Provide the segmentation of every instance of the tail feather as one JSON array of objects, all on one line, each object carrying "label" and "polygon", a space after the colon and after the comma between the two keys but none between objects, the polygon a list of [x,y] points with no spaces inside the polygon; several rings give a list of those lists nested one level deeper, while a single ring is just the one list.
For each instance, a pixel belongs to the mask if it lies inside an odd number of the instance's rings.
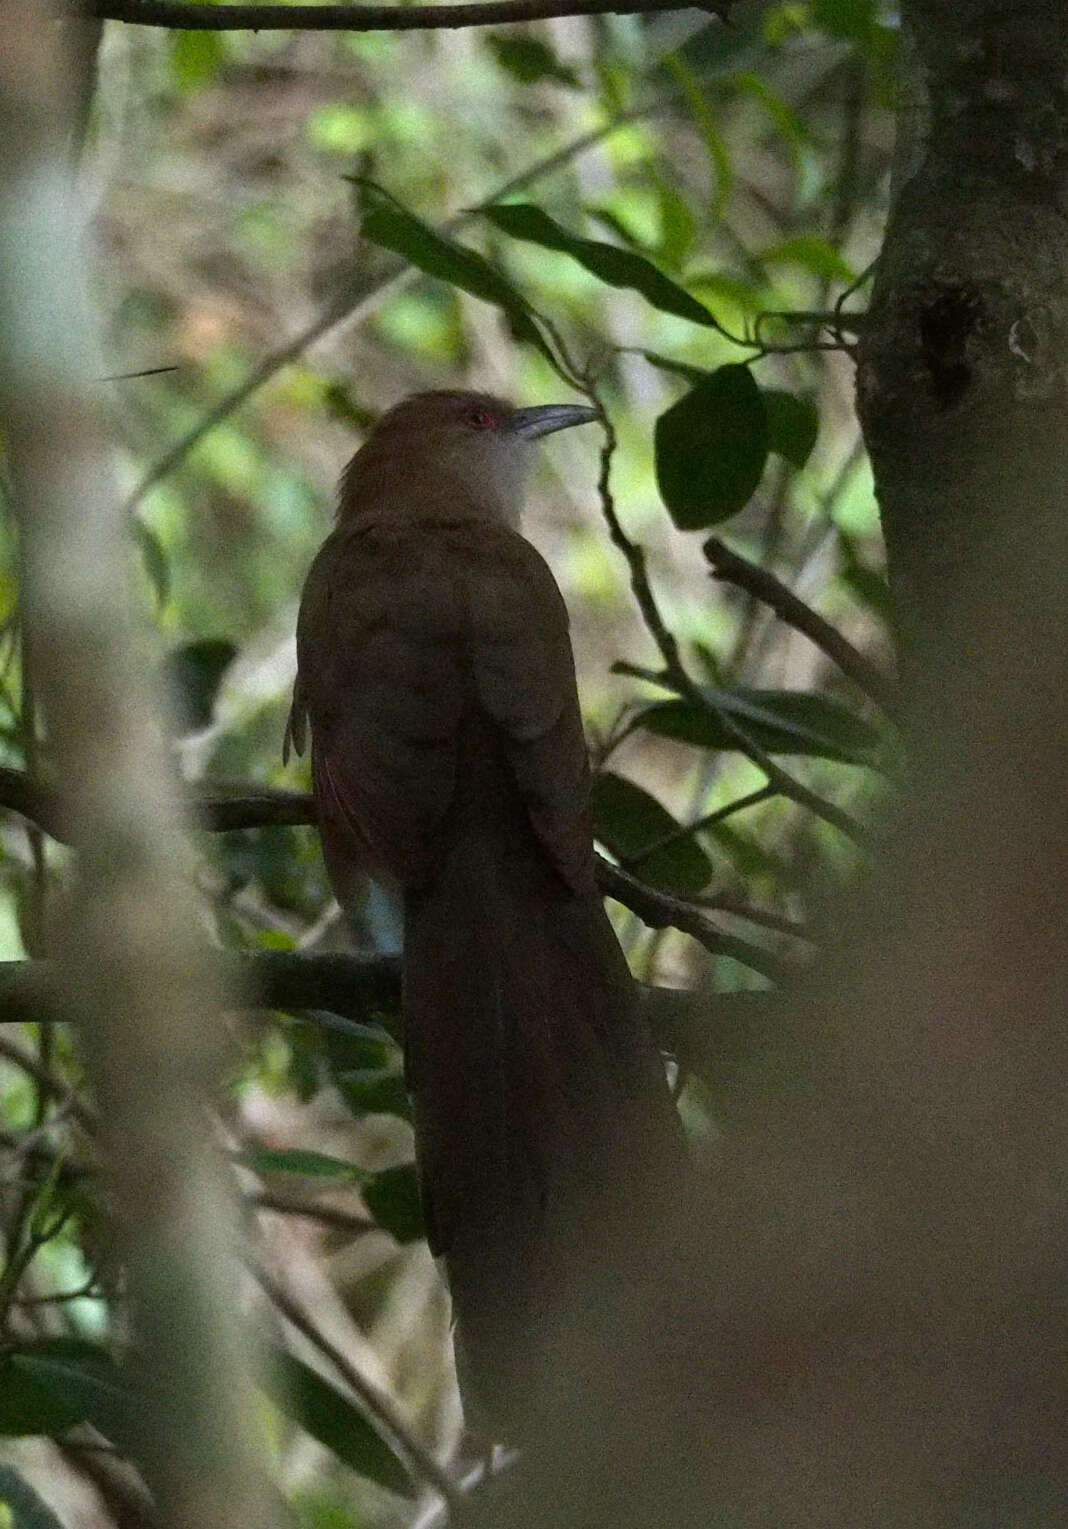
[{"label": "tail feather", "polygon": [[567,887],[527,835],[522,856],[483,836],[458,840],[430,886],[407,893],[405,912],[405,1005],[409,1086],[413,1096],[426,1220],[432,1249],[445,1256],[457,1326],[457,1355],[467,1404],[495,1434],[515,1441],[544,1425],[548,1410],[576,1404],[570,1383],[589,1371],[598,1347],[613,1340],[612,1301],[635,1299],[643,1231],[665,1193],[666,1177],[679,1178],[683,1160],[680,1126],[666,1087],[662,1064],[638,1012],[635,987],[600,900]]}]

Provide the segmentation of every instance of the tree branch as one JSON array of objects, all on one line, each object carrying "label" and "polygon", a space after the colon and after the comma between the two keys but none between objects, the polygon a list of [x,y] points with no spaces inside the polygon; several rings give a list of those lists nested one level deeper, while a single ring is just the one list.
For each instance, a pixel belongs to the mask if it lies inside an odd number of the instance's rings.
[{"label": "tree branch", "polygon": [[[673,927],[693,938],[711,954],[730,956],[776,982],[783,980],[783,967],[770,953],[721,930],[693,904],[649,886],[598,855],[596,868],[599,890],[625,905],[651,928]],[[247,796],[206,791],[192,798],[191,807],[199,826],[210,831],[223,832],[256,827],[315,824],[316,818],[312,795],[278,788],[262,788]],[[38,787],[19,771],[0,768],[0,807],[6,807],[37,823],[63,842],[67,837],[61,799],[52,789]],[[374,958],[374,963],[361,968],[361,991],[365,1004],[381,997],[384,990],[379,984],[390,981],[388,958]],[[320,974],[324,995],[321,1003],[309,1003],[306,996],[300,1007],[332,1007],[342,988],[351,980],[351,972],[339,966],[335,977],[324,964]],[[268,1006],[287,1007],[285,1002],[275,997],[265,1001]],[[278,965],[276,981],[284,985],[286,968]],[[276,952],[255,958],[285,960],[285,954]]]},{"label": "tree branch", "polygon": [[246,1263],[252,1276],[281,1315],[326,1358],[342,1377],[362,1404],[374,1425],[390,1445],[398,1449],[419,1476],[435,1489],[453,1510],[461,1500],[459,1488],[424,1445],[415,1437],[397,1414],[390,1398],[356,1368],[344,1353],[324,1335],[284,1287],[257,1262],[247,1258]]},{"label": "tree branch", "polygon": [[235,30],[337,30],[354,32],[450,29],[542,21],[565,16],[657,13],[695,8],[724,19],[735,0],[487,0],[456,5],[436,4],[406,8],[390,5],[305,5],[255,4],[251,5],[180,3],[173,0],[92,0],[90,9],[94,18],[160,28],[208,31]]},{"label": "tree branch", "polygon": [[804,602],[772,573],[728,548],[719,538],[713,536],[704,541],[703,552],[713,568],[712,577],[741,588],[769,607],[782,621],[807,637],[891,717],[897,713],[898,699],[893,681],[861,653],[834,627]]},{"label": "tree branch", "polygon": [[778,765],[745,729],[694,682],[683,663],[677,640],[664,621],[649,581],[643,548],[628,537],[619,519],[610,485],[611,465],[617,443],[615,430],[592,383],[585,390],[592,404],[599,410],[604,434],[598,490],[611,539],[627,560],[632,591],[646,626],[659,651],[664,664],[663,683],[691,702],[699,711],[710,713],[734,740],[739,750],[762,770],[769,786],[831,825],[860,847],[868,840],[864,828],[847,813],[818,795]]},{"label": "tree branch", "polygon": [[[307,1012],[314,1023],[318,1013],[366,1024],[371,1018],[399,1042],[404,1038],[400,1018],[401,973],[399,957],[361,956],[339,953],[281,952],[277,951],[243,952],[220,952],[222,968],[243,994],[243,1004],[250,1008]],[[709,1024],[707,1010],[710,1004],[731,1028],[736,1025],[742,999],[747,1012],[752,994],[698,994],[689,990],[640,985],[640,1002],[651,1029],[664,1050],[675,1050],[680,1036],[690,1031],[704,1035],[718,1028]],[[0,1025],[31,1021],[46,1023],[55,1016],[48,1011],[55,982],[55,963],[47,960],[0,961]],[[0,1130],[0,1145],[14,1149],[26,1140]],[[778,995],[766,995],[778,1010],[783,1002]],[[625,873],[609,866],[613,874],[623,879]],[[659,916],[656,905],[648,911]],[[21,1064],[22,1053],[12,1059]]]}]

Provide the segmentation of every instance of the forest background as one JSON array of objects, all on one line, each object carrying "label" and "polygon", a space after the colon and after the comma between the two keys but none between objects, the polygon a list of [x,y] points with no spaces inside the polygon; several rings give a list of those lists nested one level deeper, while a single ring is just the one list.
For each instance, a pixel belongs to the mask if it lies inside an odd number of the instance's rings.
[{"label": "forest background", "polygon": [[[935,1295],[946,1413],[984,1407],[1010,1417],[1007,1442],[980,1425],[955,1454],[931,1398],[920,1300],[886,1313],[902,1395],[886,1400],[869,1347],[835,1406],[867,1389],[850,1422],[811,1436],[784,1423],[774,1469],[747,1478],[744,1426],[720,1480],[693,1467],[703,1501],[732,1522],[740,1497],[768,1514],[808,1481],[806,1523],[840,1495],[843,1472],[858,1505],[938,1500],[947,1524],[998,1494],[1040,1525],[1057,1488],[1057,1465],[1034,1442],[1051,1415],[1046,1377],[1018,1396],[992,1348],[955,1369],[959,1313],[939,1282],[981,1243],[996,1295],[965,1276],[956,1288],[1033,1378],[1045,1320],[1028,1314],[1027,1270],[1045,1292],[1043,1258],[1030,1242],[1018,1288],[1001,1286],[1023,1228],[1050,1223],[1057,1196],[1021,1148],[1016,1165],[1028,1194],[986,1157],[992,1120],[1042,1138],[1053,1162],[1064,1119],[1035,1082],[1063,1042],[1039,1039],[1059,979],[1028,984],[1036,1070],[1017,1080],[1000,1048],[999,1003],[1017,1011],[1021,992],[1000,966],[1003,993],[983,961],[1013,947],[1021,971],[1046,971],[1056,936],[1031,902],[982,903],[1018,822],[995,815],[965,872],[956,827],[1016,777],[998,752],[1005,693],[1046,847],[1059,845],[1057,768],[1048,750],[1063,694],[1044,592],[1064,548],[1024,511],[964,525],[995,561],[1006,539],[1028,555],[974,604],[976,568],[930,515],[925,537],[897,535],[898,643],[891,637],[890,587],[869,459],[852,398],[859,345],[868,369],[866,426],[886,475],[936,416],[997,455],[998,388],[1028,413],[1028,445],[1000,453],[998,492],[1033,481],[1061,509],[1063,291],[1034,252],[1035,290],[997,268],[996,249],[975,287],[945,273],[945,247],[911,334],[920,369],[894,377],[883,338],[864,339],[893,189],[916,167],[906,126],[926,70],[957,49],[945,77],[965,102],[1014,102],[1065,55],[1065,18],[1036,2],[1010,33],[989,7],[917,5],[905,46],[898,15],[872,0],[563,16],[533,26],[368,32],[64,23],[69,72],[61,89],[31,43],[5,66],[5,119],[27,162],[75,150],[89,246],[57,194],[69,263],[42,240],[36,342],[51,382],[73,335],[87,381],[43,404],[16,343],[4,364],[10,418],[0,648],[0,1137],[6,1156],[0,1427],[15,1523],[228,1522],[269,1473],[301,1523],[333,1529],[454,1514],[479,1472],[466,1452],[449,1355],[447,1302],[421,1236],[401,1073],[394,914],[371,893],[355,951],[331,901],[304,792],[306,770],[281,758],[303,571],[329,527],[334,481],[373,418],[406,392],[472,385],[527,403],[597,398],[611,425],[556,437],[543,452],[525,526],[559,578],[571,611],[581,693],[595,767],[602,886],[668,1056],[678,1102],[707,1182],[730,1185],[709,1247],[727,1228],[741,1251],[694,1293],[695,1346],[722,1291],[736,1284],[741,1331],[766,1337],[785,1247],[819,1295],[829,1268]],[[170,706],[165,751],[126,743],[119,708],[96,710],[52,651],[75,651],[61,612],[106,610],[130,567],[136,616],[117,618],[110,638],[80,644],[141,719],[143,691],[122,685],[124,662]],[[160,852],[101,856],[79,883],[68,845],[129,809]],[[35,493],[87,516],[49,583]],[[961,1052],[978,1068],[949,1151],[938,1130]],[[230,1267],[221,1153],[239,1193],[248,1277]],[[251,1307],[270,1362],[253,1396],[236,1314]],[[1015,837],[1021,880],[1056,907],[1056,870]],[[1015,294],[994,352],[974,313],[1000,280]],[[170,776],[201,826],[191,852],[174,848]],[[95,337],[77,312],[48,359],[72,281],[91,298]],[[932,1226],[969,1183],[959,1223],[922,1265]],[[129,1351],[127,1280],[144,1304],[144,1351]],[[111,793],[71,785],[73,762],[101,764]],[[785,1351],[808,1374],[804,1296]],[[6,183],[10,252],[22,225],[14,171]],[[854,1352],[833,1316],[825,1346],[828,1365]],[[188,1086],[208,1079],[213,1094],[209,1134]],[[791,1175],[825,1171],[805,1213]],[[975,503],[989,503],[984,452],[972,452]],[[49,29],[32,7],[15,8],[26,38]],[[20,323],[17,280],[4,287],[9,334]],[[89,494],[67,463],[93,461]]]}]

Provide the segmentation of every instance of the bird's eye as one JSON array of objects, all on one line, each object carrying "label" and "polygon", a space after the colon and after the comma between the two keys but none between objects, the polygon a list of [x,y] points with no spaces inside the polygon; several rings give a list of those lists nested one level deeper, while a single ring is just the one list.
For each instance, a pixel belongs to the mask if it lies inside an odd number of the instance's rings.
[{"label": "bird's eye", "polygon": [[464,423],[472,428],[481,430],[492,429],[496,426],[496,419],[492,411],[484,406],[476,405],[469,408],[464,415]]}]

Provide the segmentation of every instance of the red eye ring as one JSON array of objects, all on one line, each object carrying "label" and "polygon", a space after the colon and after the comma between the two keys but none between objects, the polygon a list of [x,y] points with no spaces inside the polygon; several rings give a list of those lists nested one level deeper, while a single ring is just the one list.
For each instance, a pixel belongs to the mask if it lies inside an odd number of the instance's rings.
[{"label": "red eye ring", "polygon": [[492,411],[484,406],[474,405],[467,410],[463,416],[465,424],[472,428],[481,430],[492,429],[496,428],[497,422],[496,418]]}]

